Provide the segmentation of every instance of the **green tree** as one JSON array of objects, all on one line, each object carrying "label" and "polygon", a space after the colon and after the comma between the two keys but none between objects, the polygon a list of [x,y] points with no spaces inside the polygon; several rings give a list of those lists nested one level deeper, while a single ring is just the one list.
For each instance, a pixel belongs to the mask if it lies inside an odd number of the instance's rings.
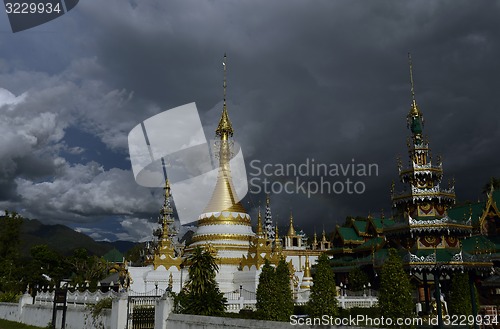
[{"label": "green tree", "polygon": [[284,258],[281,258],[276,269],[275,277],[276,283],[276,291],[275,296],[277,307],[277,320],[282,321],[289,321],[290,317],[293,313],[294,306],[292,292],[291,288],[290,271],[287,263]]},{"label": "green tree", "polygon": [[19,256],[20,234],[21,228],[23,221],[22,217],[15,213],[10,213],[5,210],[5,215],[0,217],[0,291],[17,293],[23,289],[24,283],[19,280],[22,277],[20,255]]},{"label": "green tree", "polygon": [[90,283],[90,286],[95,288],[97,286],[97,282],[105,277],[108,273],[109,267],[106,261],[101,257],[93,256],[89,256],[87,250],[82,248],[74,250],[73,255],[67,258],[67,261],[73,273],[71,277],[73,284],[79,284],[80,287],[86,283]]},{"label": "green tree", "polygon": [[383,316],[394,319],[398,318],[411,317],[413,314],[413,306],[412,289],[408,275],[404,270],[402,261],[396,249],[391,248],[389,251],[389,256],[382,267],[379,297],[378,303]]},{"label": "green tree", "polygon": [[309,300],[307,304],[307,309],[309,316],[313,317],[316,316],[329,315],[334,317],[338,315],[338,302],[336,296],[336,291],[335,276],[330,264],[328,256],[323,253],[320,256],[315,267],[315,274],[313,278],[313,285],[311,288]]},{"label": "green tree", "polygon": [[138,244],[137,244],[127,251],[125,256],[127,260],[131,261],[134,266],[143,266],[144,264],[144,257],[145,243],[140,243]]},{"label": "green tree", "polygon": [[225,304],[227,300],[219,290],[215,277],[219,269],[215,258],[208,250],[204,250],[198,246],[193,251],[187,260],[189,267],[189,278],[183,291],[180,293],[179,300],[181,304],[181,312],[187,314],[210,315],[222,315],[225,311]]},{"label": "green tree", "polygon": [[262,266],[262,271],[259,277],[259,283],[256,294],[257,303],[256,305],[259,318],[267,320],[277,320],[277,310],[279,306],[276,299],[276,277],[274,268],[270,264],[267,258],[263,267]]},{"label": "green tree", "polygon": [[23,221],[22,217],[16,213],[10,213],[7,211],[5,211],[5,215],[0,217],[0,259],[13,259],[19,257],[20,232]]},{"label": "green tree", "polygon": [[348,276],[349,286],[350,290],[354,291],[358,291],[362,290],[366,287],[369,282],[369,278],[367,274],[359,267],[357,267],[350,272],[349,272]]},{"label": "green tree", "polygon": [[[472,315],[472,307],[470,291],[468,273],[453,273],[451,279],[451,284],[450,288],[448,305],[450,314],[455,315]],[[478,297],[477,291],[475,288],[476,305],[479,305],[477,297]]]},{"label": "green tree", "polygon": [[[40,286],[50,283],[52,285],[57,285],[64,277],[70,273],[68,265],[63,257],[47,245],[34,245],[30,251],[32,258],[29,264],[29,278],[28,280],[32,286],[36,284]],[[46,276],[47,276],[51,279],[49,280]]]},{"label": "green tree", "polygon": [[289,321],[290,315],[292,315],[294,306],[293,301],[292,292],[290,284],[290,270],[284,258],[281,258],[276,269],[272,267],[267,259],[266,260],[259,278],[259,283],[256,294],[257,304],[257,311],[260,318],[265,320],[284,321]]}]

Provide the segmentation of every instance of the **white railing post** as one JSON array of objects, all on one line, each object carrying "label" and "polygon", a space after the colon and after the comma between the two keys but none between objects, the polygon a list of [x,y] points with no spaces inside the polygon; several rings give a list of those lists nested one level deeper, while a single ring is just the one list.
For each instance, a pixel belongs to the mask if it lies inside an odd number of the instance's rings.
[{"label": "white railing post", "polygon": [[161,298],[156,301],[155,310],[155,322],[154,329],[167,329],[167,320],[169,316],[173,311],[174,306],[174,302],[172,298],[167,291]]},{"label": "white railing post", "polygon": [[24,323],[23,318],[23,310],[26,304],[33,304],[33,298],[30,294],[26,292],[27,293],[23,294],[19,300],[18,305],[18,317],[17,321]]},{"label": "white railing post", "polygon": [[127,308],[128,300],[128,294],[125,292],[120,295],[117,298],[113,299],[112,305],[111,316],[111,328],[116,329],[125,329],[127,324],[128,316]]}]

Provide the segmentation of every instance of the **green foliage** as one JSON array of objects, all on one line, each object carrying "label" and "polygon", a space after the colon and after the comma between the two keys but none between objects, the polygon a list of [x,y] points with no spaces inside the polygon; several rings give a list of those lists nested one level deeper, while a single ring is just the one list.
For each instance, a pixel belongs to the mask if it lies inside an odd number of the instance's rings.
[{"label": "green foliage", "polygon": [[112,307],[112,303],[113,299],[111,298],[105,298],[100,300],[100,301],[93,305],[88,305],[87,308],[90,312],[90,314],[92,318],[92,323],[94,328],[100,328],[104,329],[105,327],[102,315],[103,315],[103,310],[106,309],[111,309]]},{"label": "green foliage", "polygon": [[68,257],[67,261],[73,273],[71,277],[72,283],[81,286],[90,281],[90,287],[95,287],[98,281],[106,277],[109,269],[106,261],[101,257],[93,256],[89,256],[86,249],[81,248],[75,250],[72,256]]},{"label": "green foliage", "polygon": [[278,307],[277,320],[282,321],[289,321],[290,317],[293,313],[294,308],[293,297],[291,287],[291,276],[288,264],[284,258],[280,259],[280,260],[276,269],[276,289],[275,296]]},{"label": "green foliage", "polygon": [[208,251],[197,247],[187,259],[189,266],[189,278],[184,289],[177,297],[177,301],[180,306],[180,311],[187,314],[210,315],[215,316],[224,314],[226,299],[220,291],[215,278],[218,268],[215,257]]},{"label": "green foliage", "polygon": [[366,287],[369,282],[369,277],[361,268],[357,267],[355,269],[348,273],[349,289],[353,291],[358,291],[362,290]]},{"label": "green foliage", "polygon": [[[451,284],[450,288],[448,305],[449,313],[453,315],[472,315],[472,307],[468,274],[466,273],[453,273],[451,279]],[[476,287],[474,287],[476,302],[477,307],[479,308],[478,296]]]},{"label": "green foliage", "polygon": [[330,264],[328,256],[323,253],[318,259],[313,280],[313,285],[311,288],[310,297],[307,306],[308,313],[310,317],[328,315],[336,317],[338,314],[338,302],[336,298],[336,291],[335,276]]},{"label": "green foliage", "polygon": [[15,213],[10,213],[5,210],[6,214],[0,217],[0,259],[12,259],[17,257],[19,253],[20,235],[21,226],[23,221],[22,217]]},{"label": "green foliage", "polygon": [[[32,259],[29,264],[29,268],[31,269],[28,281],[32,286],[36,284],[43,285],[48,283],[52,285],[58,284],[64,277],[68,270],[68,266],[63,257],[48,246],[46,245],[36,245],[31,248],[31,253]],[[52,279],[49,283],[43,276],[43,273]]]},{"label": "green foliage", "polygon": [[109,298],[105,298],[100,300],[100,301],[93,305],[89,305],[89,309],[91,310],[92,317],[96,318],[101,315],[103,310],[106,309],[111,309],[113,300],[110,296]]},{"label": "green foliage", "polygon": [[267,259],[262,269],[259,279],[259,283],[256,294],[257,304],[257,312],[260,319],[280,321],[289,321],[289,317],[293,314],[293,301],[290,283],[290,273],[288,265],[283,257],[279,262],[276,270],[272,267]]},{"label": "green foliage", "polygon": [[21,294],[13,292],[7,292],[3,293],[0,293],[0,302],[12,303],[16,303],[18,302],[20,297],[21,297]]},{"label": "green foliage", "polygon": [[276,320],[276,311],[279,306],[275,298],[276,292],[276,277],[274,268],[270,264],[267,258],[263,267],[262,266],[262,271],[259,277],[259,283],[256,294],[257,303],[256,305],[258,314],[261,319],[272,320]]},{"label": "green foliage", "polygon": [[412,289],[408,275],[404,270],[402,261],[396,249],[389,249],[389,256],[388,258],[382,267],[379,297],[378,301],[381,313],[384,317],[394,319],[414,316],[413,306]]},{"label": "green foliage", "polygon": [[15,322],[2,319],[0,319],[0,328],[3,329],[39,329],[43,327],[38,327],[27,325],[20,323]]},{"label": "green foliage", "polygon": [[20,242],[20,231],[22,223],[22,217],[15,213],[9,213],[7,210],[5,215],[0,217],[0,291],[7,291],[17,293],[22,289],[22,285],[19,281],[20,271],[19,246]]},{"label": "green foliage", "polygon": [[144,260],[142,254],[145,248],[145,243],[139,243],[141,244],[137,244],[127,251],[125,257],[127,260],[131,261],[134,266],[143,266],[144,262]]}]

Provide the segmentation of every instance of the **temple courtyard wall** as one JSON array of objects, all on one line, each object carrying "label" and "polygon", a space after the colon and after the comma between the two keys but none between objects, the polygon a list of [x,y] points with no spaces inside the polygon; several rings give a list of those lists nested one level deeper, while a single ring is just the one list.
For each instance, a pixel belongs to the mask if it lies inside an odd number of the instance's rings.
[{"label": "temple courtyard wall", "polygon": [[[219,317],[214,317],[178,314],[173,313],[173,300],[165,295],[154,302],[154,324],[149,328],[160,329],[214,329],[218,328],[235,329],[293,328],[298,326],[285,322],[281,322]],[[113,297],[112,309],[103,309],[97,319],[92,317],[89,305],[74,305],[68,304],[66,316],[66,329],[125,329],[133,327],[129,314],[129,297],[126,293]],[[49,301],[39,303],[37,297],[37,303],[33,304],[33,298],[28,294],[24,294],[17,303],[0,303],[0,318],[8,320],[46,328],[52,319],[53,304]],[[56,328],[61,328],[62,310],[59,310],[57,314]],[[321,326],[321,328],[349,328],[346,326]],[[318,326],[299,325],[303,328],[318,328]],[[242,298],[239,307],[244,307]]]}]

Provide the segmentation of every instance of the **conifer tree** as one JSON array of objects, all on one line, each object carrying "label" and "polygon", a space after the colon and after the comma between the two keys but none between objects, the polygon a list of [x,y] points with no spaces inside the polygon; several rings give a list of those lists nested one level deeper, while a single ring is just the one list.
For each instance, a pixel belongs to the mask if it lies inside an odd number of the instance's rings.
[{"label": "conifer tree", "polygon": [[259,284],[257,288],[256,296],[257,302],[256,307],[260,318],[266,320],[277,320],[277,310],[279,306],[277,303],[276,297],[277,293],[276,288],[276,277],[274,268],[270,264],[267,258],[263,267],[262,266],[262,271],[259,277]]},{"label": "conifer tree", "polygon": [[[467,273],[453,273],[452,275],[451,282],[448,305],[449,313],[453,315],[472,315],[472,307],[471,298]],[[476,305],[478,305],[477,292],[475,288]]]},{"label": "conifer tree", "polygon": [[277,292],[276,297],[278,306],[277,313],[277,320],[282,321],[289,321],[290,317],[293,313],[294,309],[294,305],[291,287],[290,272],[288,265],[284,258],[281,258],[276,269],[276,286]]},{"label": "conifer tree", "polygon": [[402,261],[396,249],[389,249],[389,256],[382,267],[380,289],[378,302],[381,312],[384,317],[394,319],[411,317],[413,314],[414,304],[413,306],[412,290],[408,274],[404,270]]},{"label": "conifer tree", "polygon": [[325,315],[336,316],[338,315],[338,302],[336,296],[336,292],[335,275],[330,265],[328,256],[324,253],[318,258],[318,262],[315,269],[315,274],[313,278],[313,285],[311,289],[310,297],[307,306],[308,315],[312,317]]}]

